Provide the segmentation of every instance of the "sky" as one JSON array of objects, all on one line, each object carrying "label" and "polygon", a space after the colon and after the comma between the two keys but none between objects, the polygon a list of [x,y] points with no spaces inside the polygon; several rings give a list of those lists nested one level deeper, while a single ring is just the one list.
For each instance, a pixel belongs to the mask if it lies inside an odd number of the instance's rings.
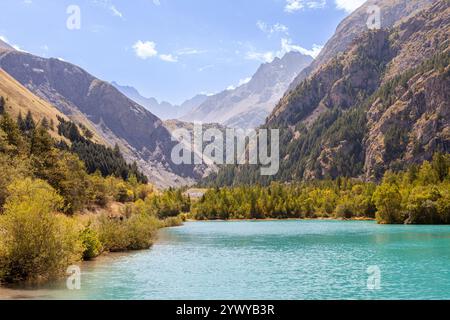
[{"label": "sky", "polygon": [[260,65],[293,50],[316,56],[321,48],[332,35],[340,21],[362,4],[364,0],[117,0],[0,0],[0,38],[21,50],[40,56],[57,58],[76,64],[100,79],[134,87],[145,96],[178,104],[199,93],[212,94],[247,82]]}]

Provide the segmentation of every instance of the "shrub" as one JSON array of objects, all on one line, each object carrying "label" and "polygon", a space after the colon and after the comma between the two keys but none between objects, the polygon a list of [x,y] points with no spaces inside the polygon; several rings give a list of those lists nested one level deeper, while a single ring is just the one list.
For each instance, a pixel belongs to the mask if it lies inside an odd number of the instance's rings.
[{"label": "shrub", "polygon": [[[172,217],[166,218],[163,222],[164,227],[172,227],[181,226],[183,223],[183,217],[179,216],[177,217]],[[184,218],[185,220],[185,217]]]},{"label": "shrub", "polygon": [[99,238],[98,232],[91,227],[91,225],[89,225],[81,232],[80,237],[83,247],[83,259],[86,260],[90,260],[100,255],[102,251],[102,245]]},{"label": "shrub", "polygon": [[63,215],[53,213],[63,206],[63,200],[50,185],[41,180],[33,180],[28,178],[24,180],[16,180],[8,187],[9,195],[5,207],[5,213],[0,218],[0,249],[1,255],[0,260],[1,280],[8,282],[24,281],[35,282],[51,279],[65,272],[67,266],[81,260],[82,247],[79,238],[79,229],[74,220]]},{"label": "shrub", "polygon": [[125,225],[123,221],[119,218],[108,217],[107,215],[103,215],[99,217],[98,222],[98,228],[99,238],[103,246],[104,250],[113,252],[126,250],[128,243],[127,235]]},{"label": "shrub", "polygon": [[128,235],[128,241],[127,250],[135,250],[146,249],[150,248],[153,243],[155,237],[160,224],[160,223],[157,219],[144,214],[137,214],[128,219],[125,223],[126,227],[126,231]]},{"label": "shrub", "polygon": [[113,252],[131,250],[148,249],[153,243],[157,230],[162,224],[155,218],[145,214],[133,214],[130,218],[118,217],[109,217],[105,215],[101,216],[98,221],[98,227],[99,237],[104,249]]}]

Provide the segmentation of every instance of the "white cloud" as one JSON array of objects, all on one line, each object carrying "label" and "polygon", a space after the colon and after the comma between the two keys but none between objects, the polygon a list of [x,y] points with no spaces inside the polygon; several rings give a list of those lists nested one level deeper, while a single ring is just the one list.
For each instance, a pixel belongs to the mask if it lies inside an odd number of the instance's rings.
[{"label": "white cloud", "polygon": [[240,80],[239,81],[237,86],[233,85],[228,86],[226,90],[230,91],[236,89],[236,88],[248,83],[252,78],[253,77],[247,77],[249,78],[245,78]]},{"label": "white cloud", "polygon": [[278,55],[278,56],[282,56],[286,53],[293,51],[299,52],[305,55],[309,55],[314,58],[318,56],[320,52],[323,48],[323,46],[314,44],[312,48],[313,49],[307,49],[298,45],[296,45],[292,44],[292,40],[288,39],[282,39],[281,42],[281,50]]},{"label": "white cloud", "polygon": [[123,15],[112,2],[111,0],[92,0],[92,2],[94,5],[102,7],[110,11],[112,15],[118,17],[122,19],[125,17]]},{"label": "white cloud", "polygon": [[210,69],[214,67],[214,65],[209,64],[211,65],[206,65],[202,67],[198,68],[198,72],[202,72],[208,69]]},{"label": "white cloud", "polygon": [[176,51],[176,54],[179,55],[193,55],[205,53],[207,51],[201,50],[200,50],[193,48],[184,48]]},{"label": "white cloud", "polygon": [[110,7],[111,13],[112,11],[113,16],[117,16],[118,17],[123,18],[123,14],[113,5],[111,5]]},{"label": "white cloud", "polygon": [[161,2],[160,4],[160,0],[153,0],[153,4],[157,6],[160,6]]},{"label": "white cloud", "polygon": [[315,9],[324,8],[326,4],[326,0],[286,0],[285,11],[290,13],[304,9],[308,8],[311,9]]},{"label": "white cloud", "polygon": [[246,59],[251,60],[256,60],[265,63],[272,62],[275,57],[276,56],[274,52],[270,51],[266,52],[259,52],[251,51],[246,53]]},{"label": "white cloud", "polygon": [[159,56],[161,60],[168,62],[178,62],[178,58],[177,57],[170,54],[162,54]]},{"label": "white cloud", "polygon": [[240,80],[238,86],[239,86],[249,83],[252,78],[253,77],[248,77],[244,79],[242,79]]},{"label": "white cloud", "polygon": [[288,28],[288,27],[282,24],[278,23],[275,24],[271,26],[260,20],[256,24],[259,29],[263,32],[269,35],[271,35],[275,33],[283,33],[288,34],[289,29]]},{"label": "white cloud", "polygon": [[159,57],[160,60],[167,62],[171,62],[173,63],[178,62],[178,58],[176,55],[168,54],[159,54],[158,56],[158,52],[156,49],[156,43],[151,41],[145,41],[139,40],[133,45],[133,49],[137,57],[138,57],[144,60],[155,57]]},{"label": "white cloud", "polygon": [[135,53],[139,58],[144,59],[144,60],[152,57],[157,56],[158,53],[156,49],[156,45],[154,42],[148,41],[142,42],[144,41],[138,40],[133,46]]},{"label": "white cloud", "polygon": [[363,5],[366,0],[335,0],[336,8],[341,10],[345,10],[346,12],[351,13],[362,5]]},{"label": "white cloud", "polygon": [[281,48],[277,51],[258,52],[254,51],[249,51],[246,55],[246,59],[259,61],[263,63],[269,63],[273,61],[275,57],[282,58],[286,53],[294,51],[299,52],[305,55],[308,55],[314,58],[318,56],[320,52],[323,48],[323,46],[315,44],[313,46],[311,49],[307,49],[301,46],[293,44],[291,39],[283,38],[281,41]]}]

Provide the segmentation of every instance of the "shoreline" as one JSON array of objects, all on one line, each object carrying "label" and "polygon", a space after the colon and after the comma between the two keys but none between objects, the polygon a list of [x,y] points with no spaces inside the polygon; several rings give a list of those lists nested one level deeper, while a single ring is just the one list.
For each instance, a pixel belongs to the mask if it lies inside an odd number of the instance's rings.
[{"label": "shoreline", "polygon": [[242,221],[253,222],[276,221],[315,221],[319,220],[326,221],[373,221],[377,222],[375,218],[368,218],[360,217],[347,219],[341,218],[330,218],[321,217],[317,218],[293,218],[279,219],[275,218],[253,219],[229,219],[225,220],[221,219],[208,219],[202,220],[190,219],[186,219],[185,223],[186,222],[215,222],[213,221],[220,222],[238,222]]}]

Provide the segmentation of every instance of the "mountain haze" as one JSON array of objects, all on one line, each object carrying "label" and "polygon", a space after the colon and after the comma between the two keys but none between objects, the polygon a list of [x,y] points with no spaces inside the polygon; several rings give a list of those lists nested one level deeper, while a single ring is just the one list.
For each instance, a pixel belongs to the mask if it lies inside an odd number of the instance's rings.
[{"label": "mountain haze", "polygon": [[313,61],[312,57],[296,52],[290,52],[280,59],[277,57],[270,63],[262,64],[249,82],[231,90],[226,90],[218,94],[209,97],[200,106],[190,113],[180,119],[189,122],[198,121],[206,123],[219,123],[228,127],[249,128],[256,127],[264,123],[265,119],[270,113],[296,75]]},{"label": "mountain haze", "polygon": [[186,101],[182,104],[178,106],[165,101],[160,102],[155,98],[147,98],[141,95],[138,90],[133,87],[129,86],[122,86],[115,82],[110,83],[126,96],[144,107],[152,113],[158,117],[163,120],[176,119],[182,117],[200,105],[206,100],[207,96],[200,94]]}]

